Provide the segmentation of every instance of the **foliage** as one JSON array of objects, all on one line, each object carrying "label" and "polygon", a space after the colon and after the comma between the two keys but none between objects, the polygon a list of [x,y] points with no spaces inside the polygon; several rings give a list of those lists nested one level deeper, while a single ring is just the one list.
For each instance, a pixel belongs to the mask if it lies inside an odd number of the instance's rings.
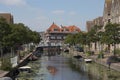
[{"label": "foliage", "polygon": [[116,49],[114,50],[116,54],[116,55],[120,56],[120,49]]},{"label": "foliage", "polygon": [[30,30],[29,28],[22,23],[12,24],[7,24],[7,23],[4,18],[0,18],[0,48],[2,45],[2,48],[9,48],[9,50],[12,46],[13,49],[18,49],[21,45],[26,44],[33,43],[38,44],[39,43],[41,39],[38,32]]},{"label": "foliage", "polygon": [[98,55],[98,58],[104,58],[104,54],[102,50]]},{"label": "foliage", "polygon": [[12,69],[12,65],[9,58],[8,57],[6,58],[2,58],[1,63],[1,70],[10,71]]},{"label": "foliage", "polygon": [[5,46],[6,44],[6,38],[9,36],[7,35],[11,33],[11,29],[9,25],[7,23],[4,18],[0,18],[0,45]]},{"label": "foliage", "polygon": [[106,43],[107,44],[119,44],[120,42],[120,26],[119,28],[120,25],[115,23],[114,24],[110,23],[108,23],[105,27],[105,33],[104,31],[102,42]]},{"label": "foliage", "polygon": [[[105,27],[105,31],[102,36],[101,42],[107,44],[108,45],[112,44],[114,47],[114,51],[116,47],[117,46],[115,45],[120,43],[120,25],[115,23],[114,24],[110,23],[108,23]],[[115,56],[115,51],[114,54]]]},{"label": "foliage", "polygon": [[65,40],[64,42],[67,43],[71,44],[69,45],[74,45],[75,43],[75,34],[71,34],[73,35],[68,35]]},{"label": "foliage", "polygon": [[87,51],[86,54],[88,56],[94,55],[94,52],[92,51]]}]

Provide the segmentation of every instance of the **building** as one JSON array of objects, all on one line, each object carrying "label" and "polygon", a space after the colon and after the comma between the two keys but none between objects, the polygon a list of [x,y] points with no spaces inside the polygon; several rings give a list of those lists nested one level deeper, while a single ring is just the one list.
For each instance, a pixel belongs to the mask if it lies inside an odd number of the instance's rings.
[{"label": "building", "polygon": [[120,0],[105,0],[104,9],[103,17],[104,25],[106,25],[106,23],[111,22],[112,23],[116,23],[120,24]]},{"label": "building", "polygon": [[102,26],[104,25],[103,21],[103,17],[99,17],[94,19],[92,20],[94,21],[88,21],[86,22],[86,26],[88,33],[91,29],[91,28],[95,26],[95,25]]},{"label": "building", "polygon": [[99,17],[93,20],[94,25],[103,26],[103,17]]},{"label": "building", "polygon": [[89,32],[93,26],[94,26],[93,21],[87,21],[86,24],[87,31]]},{"label": "building", "polygon": [[111,22],[111,18],[110,20],[111,16],[111,10],[112,0],[105,0],[104,9],[103,14],[103,18],[104,26],[109,22]]},{"label": "building", "polygon": [[[120,0],[105,0],[105,3],[103,16],[104,26],[108,23],[111,22],[111,23],[115,23],[120,24]],[[119,44],[115,46],[117,47],[116,48],[120,49],[120,44]],[[111,50],[115,49],[114,48],[111,44]]]},{"label": "building", "polygon": [[14,23],[13,16],[9,13],[0,13],[0,18],[4,18],[8,24],[13,24]]},{"label": "building", "polygon": [[120,24],[120,0],[112,0],[111,5],[111,12],[110,10],[111,14],[111,17],[110,18],[112,23],[116,23]]},{"label": "building", "polygon": [[81,31],[79,28],[74,25],[70,26],[66,27],[68,26],[62,26],[60,27],[54,23],[47,29],[45,35],[46,33],[45,43],[46,41],[48,45],[52,45],[53,46],[57,45],[58,47],[58,45],[61,46],[64,40],[68,34],[73,34],[77,33]]}]

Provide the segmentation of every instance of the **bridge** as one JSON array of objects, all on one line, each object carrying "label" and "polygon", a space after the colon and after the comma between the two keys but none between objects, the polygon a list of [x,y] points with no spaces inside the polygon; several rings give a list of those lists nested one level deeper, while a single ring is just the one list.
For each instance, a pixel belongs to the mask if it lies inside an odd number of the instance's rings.
[{"label": "bridge", "polygon": [[40,54],[41,52],[41,54],[49,56],[58,55],[61,53],[61,46],[38,46],[36,49],[37,52],[38,50]]}]

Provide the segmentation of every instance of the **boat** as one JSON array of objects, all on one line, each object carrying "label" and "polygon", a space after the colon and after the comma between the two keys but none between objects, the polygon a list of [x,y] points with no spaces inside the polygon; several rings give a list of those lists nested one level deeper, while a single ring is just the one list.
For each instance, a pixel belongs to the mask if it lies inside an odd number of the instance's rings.
[{"label": "boat", "polygon": [[85,59],[83,60],[87,63],[91,63],[92,61],[92,59]]},{"label": "boat", "polygon": [[30,73],[31,71],[31,67],[27,66],[21,66],[23,67],[19,67],[18,70],[21,72],[26,72]]}]

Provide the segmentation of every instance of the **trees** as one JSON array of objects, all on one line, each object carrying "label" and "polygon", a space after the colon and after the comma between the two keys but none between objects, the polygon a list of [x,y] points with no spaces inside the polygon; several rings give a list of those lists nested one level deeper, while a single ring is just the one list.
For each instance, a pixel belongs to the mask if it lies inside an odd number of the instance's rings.
[{"label": "trees", "polygon": [[8,25],[4,18],[0,18],[0,52],[2,57],[3,53],[3,50],[4,48],[7,44],[6,40],[8,36],[8,34],[12,33],[11,32],[11,29],[9,25],[9,23]]},{"label": "trees", "polygon": [[64,42],[67,43],[71,44],[69,45],[74,45],[75,43],[75,34],[70,34],[72,35],[69,35],[66,37]]},{"label": "trees", "polygon": [[[111,43],[114,47],[114,51],[116,48],[116,44],[119,44],[120,42],[120,25],[115,23],[114,24],[110,23],[108,23],[105,27],[105,31],[102,38],[102,42],[110,46]],[[115,55],[115,50],[113,54]]]},{"label": "trees", "polygon": [[[31,30],[26,26],[22,23],[14,24],[7,24],[7,23],[4,18],[0,18],[0,45],[1,49],[7,47],[7,49],[10,49],[11,47],[14,48],[18,48],[18,46],[20,46],[24,44],[33,43],[39,43],[40,42],[40,38],[39,33]],[[1,51],[2,53],[2,50]]]}]

